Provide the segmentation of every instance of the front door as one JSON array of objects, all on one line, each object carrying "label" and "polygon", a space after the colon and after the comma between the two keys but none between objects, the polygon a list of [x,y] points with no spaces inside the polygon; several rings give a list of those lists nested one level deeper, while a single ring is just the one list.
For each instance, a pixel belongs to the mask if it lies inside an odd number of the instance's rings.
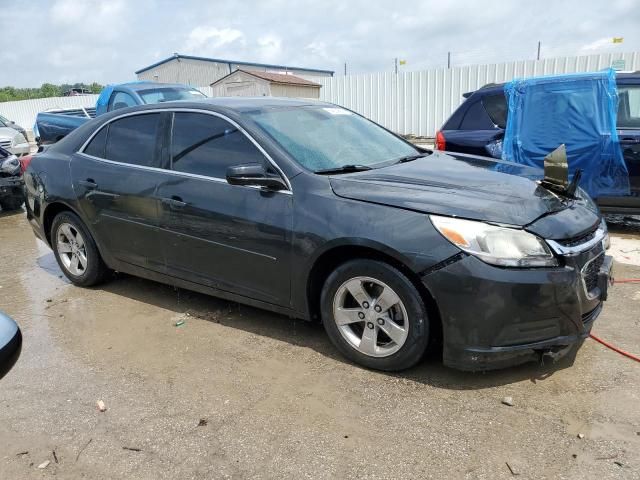
[{"label": "front door", "polygon": [[118,260],[160,272],[164,271],[162,247],[157,243],[159,209],[156,189],[163,176],[161,165],[161,133],[164,120],[169,114],[147,113],[122,118],[105,125],[94,137],[84,150],[74,155],[71,164],[73,187],[79,200],[80,207],[100,246]]},{"label": "front door", "polygon": [[268,160],[244,133],[223,118],[205,113],[178,112],[174,114],[170,151],[171,164],[156,193],[160,200],[160,224],[167,268],[170,274],[219,289],[278,305],[288,305],[290,298],[290,282],[291,236],[293,197],[289,192],[275,192],[249,187],[229,185],[225,179],[226,169],[232,165],[257,162],[268,164]]}]

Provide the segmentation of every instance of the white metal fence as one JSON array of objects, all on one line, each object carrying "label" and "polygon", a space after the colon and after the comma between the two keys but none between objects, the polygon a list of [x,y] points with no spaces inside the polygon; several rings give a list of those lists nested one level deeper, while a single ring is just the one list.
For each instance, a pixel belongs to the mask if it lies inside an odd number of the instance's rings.
[{"label": "white metal fence", "polygon": [[475,90],[488,83],[501,83],[517,77],[527,77],[539,75],[594,71],[609,67],[616,61],[624,60],[624,69],[633,71],[640,70],[640,52],[605,54],[503,63],[444,68],[417,72],[368,74],[314,79],[321,84],[320,99],[349,108],[398,133],[432,137],[444,122],[463,101],[462,93]]},{"label": "white metal fence", "polygon": [[[414,72],[403,72],[396,74],[389,72],[360,75],[329,77],[314,77],[314,81],[322,84],[319,98],[352,109],[398,133],[431,136],[463,101],[462,94],[476,89],[488,83],[501,83],[518,77],[591,71],[596,71],[623,62],[625,70],[635,71],[640,69],[640,52],[630,52],[524,61],[496,64],[474,65]],[[0,114],[31,130],[38,112],[53,109],[88,107],[95,106],[97,95],[70,97],[60,97],[0,103]],[[211,86],[199,87],[208,96],[212,95]]]},{"label": "white metal fence", "polygon": [[37,114],[44,111],[55,109],[65,109],[94,107],[99,95],[88,95],[84,96],[56,97],[8,102],[0,102],[0,115],[14,121],[27,130],[32,130]]}]

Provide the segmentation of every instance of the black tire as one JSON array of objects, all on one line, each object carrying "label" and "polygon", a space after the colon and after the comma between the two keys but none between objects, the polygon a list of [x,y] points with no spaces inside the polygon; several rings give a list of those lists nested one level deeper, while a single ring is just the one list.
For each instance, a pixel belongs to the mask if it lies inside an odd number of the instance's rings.
[{"label": "black tire", "polygon": [[24,198],[21,196],[17,196],[13,197],[7,197],[0,200],[0,206],[3,211],[12,211],[21,208],[24,202]]},{"label": "black tire", "polygon": [[[87,287],[96,285],[104,281],[110,272],[104,263],[93,238],[84,224],[77,215],[68,211],[59,214],[54,218],[51,229],[50,235],[52,247],[58,264],[66,277],[74,284],[78,286]],[[71,225],[77,231],[81,233],[84,241],[84,250],[86,254],[87,264],[86,269],[79,275],[74,274],[66,267],[61,258],[61,254],[58,250],[58,230],[65,224]]]},{"label": "black tire", "polygon": [[[336,268],[329,276],[324,285],[321,295],[321,314],[324,327],[331,341],[344,356],[365,367],[385,371],[396,371],[406,369],[416,364],[424,355],[429,343],[429,336],[430,330],[427,309],[420,294],[413,284],[402,272],[388,264],[379,261],[364,259],[357,259],[345,263]],[[355,277],[369,277],[379,281],[391,287],[401,301],[407,313],[408,332],[405,340],[399,350],[387,356],[381,357],[374,357],[361,352],[344,338],[334,318],[333,307],[336,295],[341,286]],[[368,322],[363,321],[363,330]]]}]

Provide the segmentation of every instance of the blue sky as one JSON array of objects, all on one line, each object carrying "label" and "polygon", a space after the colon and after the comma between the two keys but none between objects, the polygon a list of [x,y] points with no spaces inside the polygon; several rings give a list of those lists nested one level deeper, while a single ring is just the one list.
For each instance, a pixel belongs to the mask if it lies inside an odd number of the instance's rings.
[{"label": "blue sky", "polygon": [[[446,65],[447,51],[452,51],[452,64],[485,63],[535,58],[538,39],[542,41],[542,55],[547,57],[613,51],[640,51],[640,7],[633,0],[583,1],[425,1],[325,0],[303,1],[265,0],[261,1],[77,0],[1,0],[3,45],[0,49],[0,86],[38,86],[44,82],[59,83],[92,82],[109,83],[135,79],[134,71],[176,53],[336,70],[341,75],[346,61],[349,74],[392,70],[394,56],[407,60],[404,70],[418,70]],[[618,46],[611,43],[612,36],[624,36],[624,43]]]}]

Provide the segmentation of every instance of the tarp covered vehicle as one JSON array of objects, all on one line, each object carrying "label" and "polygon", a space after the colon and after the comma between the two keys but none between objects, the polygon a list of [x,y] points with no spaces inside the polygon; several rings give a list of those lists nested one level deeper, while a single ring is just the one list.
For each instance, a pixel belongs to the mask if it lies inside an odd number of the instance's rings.
[{"label": "tarp covered vehicle", "polygon": [[[444,124],[436,139],[437,149],[500,158],[542,167],[542,158],[564,142],[566,146],[571,174],[578,168],[583,170],[581,186],[592,185],[585,188],[596,200],[603,212],[640,214],[640,73],[615,73],[615,96],[602,86],[607,83],[610,90],[613,71],[595,73],[533,78],[525,81],[516,80],[510,84],[490,84],[464,95],[467,99]],[[518,150],[517,159],[513,152],[503,157],[503,144],[512,112],[507,103],[507,89],[514,88],[519,88],[518,101],[517,126],[521,131],[509,141],[511,148]],[[603,169],[608,173],[594,183],[597,169]],[[627,174],[624,173],[618,154],[612,150],[620,151]],[[525,142],[519,146],[512,140]],[[527,85],[522,82],[536,82]]]}]

